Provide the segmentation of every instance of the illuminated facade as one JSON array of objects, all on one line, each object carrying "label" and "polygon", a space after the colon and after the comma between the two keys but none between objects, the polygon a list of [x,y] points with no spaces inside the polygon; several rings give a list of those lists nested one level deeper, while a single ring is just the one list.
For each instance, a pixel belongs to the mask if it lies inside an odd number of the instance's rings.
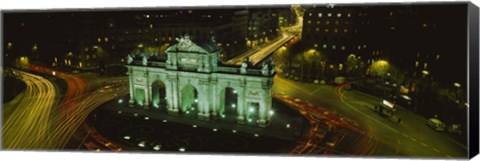
[{"label": "illuminated facade", "polygon": [[[178,43],[173,45],[166,49],[167,57],[167,61],[159,61],[147,60],[146,56],[139,60],[135,60],[131,57],[128,58],[127,65],[130,84],[130,98],[129,103],[131,107],[141,107],[151,110],[165,111],[173,115],[178,115],[192,113],[196,114],[199,119],[204,120],[214,119],[220,117],[232,117],[232,114],[238,123],[255,122],[262,127],[267,126],[269,122],[272,103],[272,88],[274,72],[274,65],[272,62],[264,63],[262,67],[257,67],[249,66],[248,59],[240,66],[227,66],[219,63],[219,56],[221,49],[213,39],[207,42],[195,43],[191,41],[189,36],[185,36],[177,39]],[[227,104],[227,99],[233,100],[226,95],[235,97],[233,103]],[[228,105],[228,109],[235,108],[234,113],[225,113]]]}]

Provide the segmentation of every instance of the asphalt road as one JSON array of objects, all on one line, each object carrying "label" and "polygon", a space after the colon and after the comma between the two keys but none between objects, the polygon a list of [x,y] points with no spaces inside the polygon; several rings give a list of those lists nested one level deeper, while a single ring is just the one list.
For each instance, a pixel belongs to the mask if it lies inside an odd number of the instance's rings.
[{"label": "asphalt road", "polygon": [[24,95],[19,98],[14,99],[22,99],[16,104],[11,104],[11,107],[4,107],[7,108],[14,108],[8,119],[4,121],[2,128],[2,138],[3,140],[2,144],[4,149],[35,149],[42,146],[43,141],[48,135],[47,133],[49,128],[48,123],[50,120],[50,113],[56,102],[57,89],[55,87],[50,81],[40,76],[17,70],[14,71],[27,85]]},{"label": "asphalt road", "polygon": [[349,91],[338,87],[308,83],[303,83],[289,80],[276,75],[273,88],[274,93],[278,93],[292,96],[338,113],[352,120],[363,130],[367,132],[364,134],[372,139],[368,140],[374,144],[374,149],[373,156],[379,156],[412,157],[441,158],[464,158],[468,155],[465,147],[445,134],[434,131],[425,125],[426,119],[411,112],[402,109],[398,110],[398,115],[403,119],[400,124],[395,123],[379,115],[373,111],[374,104],[380,103],[381,99],[353,91]]},{"label": "asphalt road", "polygon": [[250,62],[255,66],[256,65],[263,60],[269,56],[273,52],[294,37],[287,32],[282,32],[282,34],[277,38],[271,42],[267,44],[262,45],[249,50],[242,54],[234,58],[233,58],[226,62],[226,64],[237,65],[241,65],[244,59],[248,57]]},{"label": "asphalt road", "polygon": [[4,122],[2,128],[3,148],[8,149],[20,149],[31,150],[35,149],[52,150],[64,148],[75,132],[89,114],[94,109],[103,103],[116,97],[127,93],[128,89],[123,86],[116,88],[93,90],[100,88],[104,82],[117,82],[126,81],[127,77],[108,77],[100,78],[88,73],[78,74],[72,74],[36,65],[31,65],[30,69],[39,73],[43,73],[61,78],[66,82],[66,89],[65,93],[59,91],[58,87],[43,77],[20,71],[15,71],[27,85],[25,92],[18,96],[5,107],[14,110]]}]

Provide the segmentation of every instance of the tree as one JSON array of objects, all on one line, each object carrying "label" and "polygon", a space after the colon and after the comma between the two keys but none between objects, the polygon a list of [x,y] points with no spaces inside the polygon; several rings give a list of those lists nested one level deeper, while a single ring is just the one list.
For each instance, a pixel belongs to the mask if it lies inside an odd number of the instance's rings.
[{"label": "tree", "polygon": [[358,72],[357,72],[359,68],[359,60],[354,54],[350,54],[347,58],[346,63],[345,61],[346,71],[347,76],[352,77],[356,77]]}]

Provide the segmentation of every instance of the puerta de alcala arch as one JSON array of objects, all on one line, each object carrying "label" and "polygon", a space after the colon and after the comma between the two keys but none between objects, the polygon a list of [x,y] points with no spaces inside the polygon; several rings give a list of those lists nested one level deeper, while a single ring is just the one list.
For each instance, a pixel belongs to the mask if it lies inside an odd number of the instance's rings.
[{"label": "puerta de alcala arch", "polygon": [[[275,74],[273,62],[263,63],[262,67],[253,67],[249,65],[248,60],[245,60],[241,66],[232,66],[220,64],[218,60],[221,49],[214,40],[206,42],[195,43],[191,41],[188,35],[177,39],[178,43],[173,45],[166,49],[167,61],[160,61],[148,60],[145,56],[140,60],[135,60],[129,55],[127,64],[129,79],[130,96],[129,103],[131,107],[142,107],[146,109],[152,109],[159,108],[160,104],[165,106],[167,112],[172,115],[178,115],[186,112],[192,105],[196,105],[195,113],[200,120],[208,120],[222,116],[225,109],[225,93],[227,88],[231,89],[235,92],[237,99],[234,111],[237,123],[245,123],[249,116],[255,115],[256,122],[259,126],[263,127],[267,126],[270,121],[272,104],[272,91],[273,77]],[[156,94],[157,87],[159,83],[164,87],[164,94]]]}]

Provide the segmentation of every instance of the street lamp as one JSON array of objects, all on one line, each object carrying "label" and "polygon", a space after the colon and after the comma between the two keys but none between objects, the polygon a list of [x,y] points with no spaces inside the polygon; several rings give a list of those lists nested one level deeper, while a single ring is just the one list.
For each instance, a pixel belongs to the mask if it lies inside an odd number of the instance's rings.
[{"label": "street lamp", "polygon": [[378,76],[383,76],[386,72],[388,70],[389,64],[386,60],[377,60],[379,61],[374,61],[371,66],[372,70],[372,71],[376,72]]},{"label": "street lamp", "polygon": [[461,86],[461,84],[457,82],[456,81],[453,85],[458,88],[462,87]]}]

